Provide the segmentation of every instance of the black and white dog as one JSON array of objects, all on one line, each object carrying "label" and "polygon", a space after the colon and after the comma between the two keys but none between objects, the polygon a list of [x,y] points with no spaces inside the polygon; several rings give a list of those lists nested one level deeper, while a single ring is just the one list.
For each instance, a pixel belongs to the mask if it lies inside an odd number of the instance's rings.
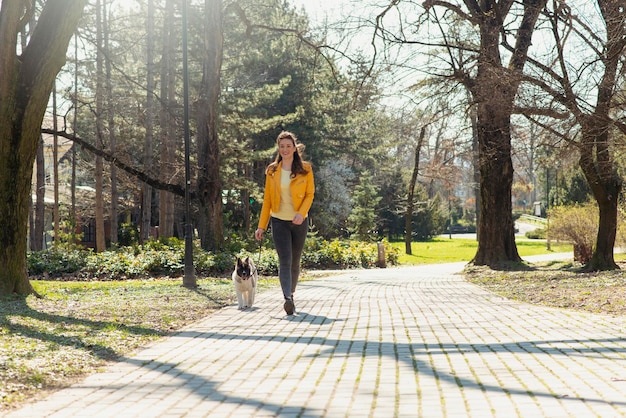
[{"label": "black and white dog", "polygon": [[241,310],[252,307],[254,303],[258,277],[257,269],[253,261],[249,256],[244,259],[237,257],[235,268],[232,274],[232,279],[235,289],[238,301],[238,309]]}]

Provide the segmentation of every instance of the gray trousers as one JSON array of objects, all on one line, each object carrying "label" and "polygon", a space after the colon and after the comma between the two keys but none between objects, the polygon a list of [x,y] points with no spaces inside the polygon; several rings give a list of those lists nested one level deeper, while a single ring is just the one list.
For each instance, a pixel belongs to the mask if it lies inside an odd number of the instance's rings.
[{"label": "gray trousers", "polygon": [[284,297],[289,298],[293,296],[299,278],[300,270],[300,262],[309,226],[308,218],[307,217],[301,225],[296,225],[289,221],[282,220],[272,217],[271,220],[272,236],[279,261],[278,271],[279,275],[279,279]]}]

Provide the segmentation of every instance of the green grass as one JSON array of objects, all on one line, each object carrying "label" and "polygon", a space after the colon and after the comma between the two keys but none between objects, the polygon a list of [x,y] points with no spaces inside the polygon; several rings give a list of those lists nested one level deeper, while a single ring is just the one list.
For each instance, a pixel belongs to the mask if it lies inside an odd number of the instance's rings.
[{"label": "green grass", "polygon": [[[395,242],[391,244],[400,250],[399,265],[413,265],[443,263],[454,262],[469,262],[476,254],[478,242],[474,239],[454,238],[455,239],[441,238],[436,238],[425,242],[413,242],[411,247],[412,251],[412,255],[405,254],[405,242]],[[519,240],[517,244],[518,251],[521,257],[533,255],[564,252],[572,252],[572,244],[552,243],[550,252],[547,250],[545,241]]]}]

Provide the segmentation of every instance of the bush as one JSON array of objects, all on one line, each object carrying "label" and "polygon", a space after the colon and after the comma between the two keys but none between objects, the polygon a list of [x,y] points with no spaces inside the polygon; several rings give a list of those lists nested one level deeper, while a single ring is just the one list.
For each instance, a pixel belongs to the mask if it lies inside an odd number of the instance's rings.
[{"label": "bush", "polygon": [[[142,246],[136,245],[123,247],[98,253],[76,246],[56,246],[48,250],[29,253],[27,260],[30,275],[48,275],[54,277],[70,274],[77,278],[107,280],[118,280],[135,277],[156,276],[179,276],[184,274],[184,264],[185,248],[183,241],[175,238],[150,240]],[[325,269],[368,268],[376,267],[378,260],[377,244],[358,241],[328,241],[311,235],[307,240],[302,260],[303,269]],[[258,266],[261,275],[276,275],[278,271],[278,259],[273,246],[269,244],[259,251],[246,250],[239,245],[240,250],[236,253],[229,252],[211,253],[202,250],[196,245],[194,249],[194,267],[197,275],[220,275],[231,272],[237,256],[243,257],[250,256]],[[399,251],[384,240],[386,261],[390,266],[398,263]]]},{"label": "bush", "polygon": [[36,252],[31,252],[27,253],[27,262],[29,274],[34,275],[47,274],[51,276],[57,277],[67,273],[73,273],[79,271],[85,267],[86,263],[86,257],[91,251],[78,246],[58,245],[51,246],[51,248]]},{"label": "bush", "polygon": [[[562,206],[551,209],[549,215],[549,235],[551,239],[563,240],[572,242],[574,246],[574,259],[582,263],[586,263],[592,258],[598,228],[599,212],[595,202],[588,202],[580,205]],[[618,213],[618,227],[616,239],[616,245],[622,245],[626,242],[624,230],[623,214]]]},{"label": "bush", "polygon": [[537,228],[537,229],[530,231],[529,231],[525,233],[525,237],[529,239],[546,239],[547,237],[547,232],[548,232],[546,228]]},{"label": "bush", "polygon": [[577,262],[585,263],[589,261],[593,252],[593,247],[597,230],[598,218],[598,212],[597,207],[593,204],[588,203],[583,205],[567,206],[561,206],[551,209],[549,213],[549,230],[548,234],[551,239],[563,240],[572,242],[575,250],[574,257]]}]

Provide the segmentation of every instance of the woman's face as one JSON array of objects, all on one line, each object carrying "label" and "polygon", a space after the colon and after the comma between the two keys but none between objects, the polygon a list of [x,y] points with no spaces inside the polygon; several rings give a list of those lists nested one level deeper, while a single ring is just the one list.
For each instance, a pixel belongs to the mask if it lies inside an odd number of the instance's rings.
[{"label": "woman's face", "polygon": [[293,154],[295,153],[296,149],[292,140],[288,138],[285,138],[280,140],[279,145],[279,152],[283,159],[287,159],[288,160],[293,158]]}]

